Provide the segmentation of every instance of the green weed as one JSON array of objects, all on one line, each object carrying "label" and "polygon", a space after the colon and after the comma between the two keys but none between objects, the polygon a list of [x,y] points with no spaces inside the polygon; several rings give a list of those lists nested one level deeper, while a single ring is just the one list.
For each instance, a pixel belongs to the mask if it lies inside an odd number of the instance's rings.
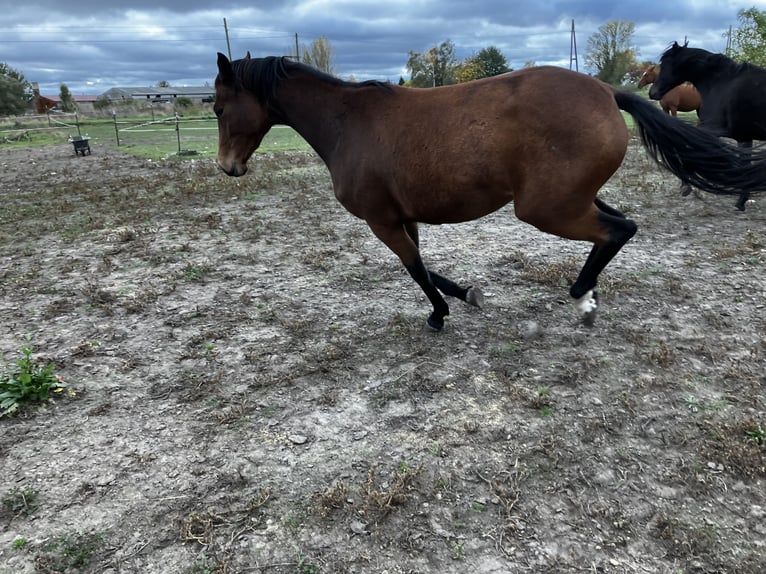
[{"label": "green weed", "polygon": [[61,536],[52,541],[48,547],[49,554],[45,558],[46,566],[53,571],[67,571],[88,566],[103,543],[105,536],[100,533],[81,533]]},{"label": "green weed", "polygon": [[39,506],[39,492],[30,487],[27,486],[23,487],[15,487],[9,491],[0,499],[0,503],[4,511],[13,516],[26,515],[32,514]]},{"label": "green weed", "polygon": [[54,374],[55,366],[52,362],[43,367],[35,363],[32,358],[32,346],[24,346],[22,350],[22,358],[17,360],[12,368],[0,378],[0,417],[13,414],[25,403],[42,402],[48,400],[52,393],[61,393],[67,386],[59,376]]}]

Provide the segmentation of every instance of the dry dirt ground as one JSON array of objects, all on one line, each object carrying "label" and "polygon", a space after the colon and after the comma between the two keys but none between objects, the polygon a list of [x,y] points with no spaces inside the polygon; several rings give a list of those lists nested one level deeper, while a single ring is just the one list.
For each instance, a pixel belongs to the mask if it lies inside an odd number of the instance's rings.
[{"label": "dry dirt ground", "polygon": [[766,375],[766,196],[737,213],[732,197],[678,195],[678,183],[650,162],[635,141],[624,164],[600,195],[638,221],[639,232],[602,276],[600,316],[592,329],[580,324],[567,292],[590,246],[547,236],[515,219],[511,206],[479,222],[422,229],[423,256],[434,269],[484,290],[487,302],[481,311],[453,300],[447,328],[437,335],[423,328],[430,306],[393,255],[335,201],[326,169],[311,152],[258,155],[250,176],[234,180],[216,172],[212,160],[146,161],[95,147],[91,156],[74,157],[71,146],[0,150],[0,352],[10,365],[31,342],[36,361],[52,362],[74,393],[0,421],[0,572],[177,573],[497,573],[536,572],[671,573],[763,573],[766,569]]}]

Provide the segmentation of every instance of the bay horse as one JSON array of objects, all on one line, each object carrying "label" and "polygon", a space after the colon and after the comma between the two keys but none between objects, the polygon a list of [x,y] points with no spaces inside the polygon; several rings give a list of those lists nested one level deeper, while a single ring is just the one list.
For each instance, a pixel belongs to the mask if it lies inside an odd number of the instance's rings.
[{"label": "bay horse", "polygon": [[[696,112],[699,118],[699,110],[701,106],[701,97],[699,92],[692,84],[684,83],[673,88],[663,95],[660,101],[661,108],[667,113],[676,117],[678,112]],[[656,66],[652,65],[644,71],[636,87],[641,88],[656,81],[658,74],[656,70]]]},{"label": "bay horse", "polygon": [[[766,140],[766,70],[748,63],[738,63],[728,57],[697,48],[690,48],[687,43],[680,45],[676,42],[662,54],[660,61],[660,73],[650,89],[649,96],[655,99],[661,98],[677,85],[688,81],[693,83],[701,94],[703,104],[699,112],[701,128],[718,136],[732,138],[743,148],[751,148],[753,140]],[[736,203],[737,209],[744,210],[750,193],[745,188]]]},{"label": "bay horse", "polygon": [[366,221],[370,229],[399,259],[434,307],[426,326],[440,331],[450,310],[442,293],[479,307],[484,299],[478,287],[464,287],[426,267],[419,251],[418,224],[456,223],[480,218],[513,201],[516,217],[540,230],[563,238],[591,242],[593,247],[569,292],[583,321],[591,326],[598,307],[596,278],[637,230],[635,223],[597,197],[599,189],[622,164],[630,136],[620,109],[632,114],[649,154],[685,181],[712,193],[738,193],[744,189],[766,190],[766,157],[757,157],[687,123],[673,119],[640,96],[619,91],[590,76],[558,67],[537,67],[460,84],[434,88],[408,88],[375,81],[350,83],[284,57],[230,59],[218,52],[214,110],[219,128],[217,163],[227,175],[237,177],[248,172],[247,163],[273,124],[290,125],[309,143],[329,169],[336,199],[352,214]]}]

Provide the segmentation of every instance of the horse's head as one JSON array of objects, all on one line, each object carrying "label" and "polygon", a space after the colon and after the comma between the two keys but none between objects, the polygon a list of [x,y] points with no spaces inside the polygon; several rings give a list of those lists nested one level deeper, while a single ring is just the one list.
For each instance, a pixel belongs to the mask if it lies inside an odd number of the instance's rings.
[{"label": "horse's head", "polygon": [[253,91],[243,86],[243,76],[251,60],[249,52],[244,59],[230,62],[225,55],[218,53],[218,75],[215,81],[215,99],[214,110],[218,120],[219,142],[217,161],[220,168],[228,175],[238,177],[247,173],[247,162],[260,144],[264,136],[273,125],[266,108]]},{"label": "horse's head", "polygon": [[681,74],[679,68],[685,59],[685,53],[691,49],[687,47],[687,43],[680,45],[675,41],[672,46],[665,51],[661,57],[660,62],[660,70],[655,79],[649,91],[649,95],[651,99],[659,100],[669,91],[675,87],[683,83],[688,79]]},{"label": "horse's head", "polygon": [[657,78],[656,66],[652,65],[647,68],[643,73],[640,78],[637,85],[638,88],[641,88],[647,85],[654,83]]}]

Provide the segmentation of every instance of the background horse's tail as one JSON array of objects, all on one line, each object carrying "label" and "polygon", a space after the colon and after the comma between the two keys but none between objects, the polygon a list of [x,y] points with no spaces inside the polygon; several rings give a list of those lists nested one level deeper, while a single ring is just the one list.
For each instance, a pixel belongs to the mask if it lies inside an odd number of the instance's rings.
[{"label": "background horse's tail", "polygon": [[614,96],[619,108],[630,114],[634,119],[643,143],[652,157],[684,182],[702,190],[717,194],[740,194],[744,192],[766,192],[766,155],[730,144],[713,134],[664,113],[652,103],[635,94],[616,91]]}]

